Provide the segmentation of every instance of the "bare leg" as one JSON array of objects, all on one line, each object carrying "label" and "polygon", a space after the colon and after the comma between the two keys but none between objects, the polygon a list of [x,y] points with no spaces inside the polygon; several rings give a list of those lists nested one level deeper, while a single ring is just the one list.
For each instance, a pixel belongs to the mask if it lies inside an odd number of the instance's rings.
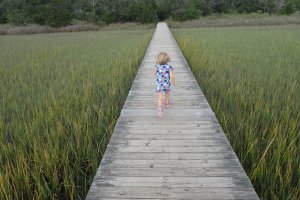
[{"label": "bare leg", "polygon": [[170,103],[170,92],[167,92],[166,94],[165,101],[166,105],[169,105]]},{"label": "bare leg", "polygon": [[162,107],[163,95],[162,93],[158,93],[158,108],[161,108]]},{"label": "bare leg", "polygon": [[163,115],[162,103],[163,101],[163,95],[164,94],[160,93],[158,95],[158,114],[161,118]]}]

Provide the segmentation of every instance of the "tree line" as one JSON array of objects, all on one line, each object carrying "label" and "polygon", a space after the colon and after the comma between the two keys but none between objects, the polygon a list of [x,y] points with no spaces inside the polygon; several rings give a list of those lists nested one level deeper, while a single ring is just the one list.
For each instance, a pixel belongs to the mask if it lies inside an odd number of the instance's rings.
[{"label": "tree line", "polygon": [[32,23],[57,27],[68,25],[74,20],[84,21],[96,23],[105,21],[107,24],[115,22],[128,22],[133,21],[145,23],[155,22],[159,20],[162,21],[169,18],[180,21],[191,19],[195,19],[201,16],[207,16],[216,13],[247,13],[256,12],[274,14],[290,14],[300,9],[300,0],[0,0],[0,23],[9,23],[19,25],[23,25]]}]

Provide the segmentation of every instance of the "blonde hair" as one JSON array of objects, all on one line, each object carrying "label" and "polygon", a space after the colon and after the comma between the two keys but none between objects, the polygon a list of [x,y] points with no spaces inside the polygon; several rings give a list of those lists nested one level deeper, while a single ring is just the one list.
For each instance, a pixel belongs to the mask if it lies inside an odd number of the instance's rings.
[{"label": "blonde hair", "polygon": [[166,64],[171,61],[170,60],[170,59],[167,53],[163,52],[160,52],[157,56],[156,64],[162,64],[160,65]]}]

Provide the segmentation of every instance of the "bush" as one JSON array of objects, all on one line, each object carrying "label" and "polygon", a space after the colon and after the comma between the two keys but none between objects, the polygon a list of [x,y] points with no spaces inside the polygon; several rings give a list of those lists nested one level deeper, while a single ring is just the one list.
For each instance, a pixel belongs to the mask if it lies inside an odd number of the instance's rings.
[{"label": "bush", "polygon": [[179,8],[175,10],[172,12],[172,18],[177,21],[182,21],[186,20],[185,9],[183,8]]},{"label": "bush", "polygon": [[3,24],[7,22],[7,20],[5,16],[4,9],[0,3],[0,23]]},{"label": "bush", "polygon": [[26,23],[26,17],[24,13],[22,11],[18,10],[14,10],[9,14],[8,13],[7,18],[9,22],[15,25],[25,25]]},{"label": "bush", "polygon": [[296,9],[296,4],[292,1],[290,1],[288,0],[285,5],[283,9],[282,14],[289,14],[287,15],[294,13]]},{"label": "bush", "polygon": [[71,3],[67,0],[52,0],[45,6],[45,10],[47,14],[47,16],[45,22],[45,24],[50,26],[53,27],[59,27],[71,24],[72,18],[72,7]]},{"label": "bush", "polygon": [[138,0],[137,3],[136,8],[136,12],[137,20],[143,23],[147,23],[156,22],[158,18],[157,13],[157,9],[156,4],[154,0]]}]

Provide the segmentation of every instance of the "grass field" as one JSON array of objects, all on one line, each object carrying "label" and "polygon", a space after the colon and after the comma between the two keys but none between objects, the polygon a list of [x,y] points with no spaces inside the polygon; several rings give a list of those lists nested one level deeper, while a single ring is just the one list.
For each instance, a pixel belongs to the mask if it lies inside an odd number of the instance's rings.
[{"label": "grass field", "polygon": [[0,200],[35,199],[83,199],[88,190],[97,169],[107,142],[128,92],[141,60],[152,35],[152,29],[144,30],[103,31],[95,32],[66,33],[14,36],[0,36]]},{"label": "grass field", "polygon": [[[184,28],[207,27],[221,27],[244,26],[258,26],[277,25],[300,24],[300,13],[297,12],[291,15],[270,15],[266,13],[259,13],[241,14],[235,13],[237,14],[215,14],[211,16],[200,17],[199,19],[190,20],[183,22],[179,22],[168,20],[168,25],[172,28]],[[1,31],[1,25],[0,27],[0,33]]]},{"label": "grass field", "polygon": [[9,24],[0,24],[0,36],[3,35],[12,35],[33,34],[50,33],[67,32],[71,32],[92,31],[105,30],[109,31],[116,30],[137,30],[154,28],[156,24],[150,24],[132,23],[134,22],[128,23],[115,23],[107,25],[105,24],[98,25],[90,23],[79,22],[72,25],[67,26],[58,28],[51,27],[43,25],[33,24],[29,24],[25,26],[17,26]]},{"label": "grass field", "polygon": [[291,199],[295,200],[300,198],[300,121],[300,26],[287,26],[247,27],[172,29],[172,31],[207,99],[215,113],[232,145],[261,199],[269,199],[276,200]]}]

